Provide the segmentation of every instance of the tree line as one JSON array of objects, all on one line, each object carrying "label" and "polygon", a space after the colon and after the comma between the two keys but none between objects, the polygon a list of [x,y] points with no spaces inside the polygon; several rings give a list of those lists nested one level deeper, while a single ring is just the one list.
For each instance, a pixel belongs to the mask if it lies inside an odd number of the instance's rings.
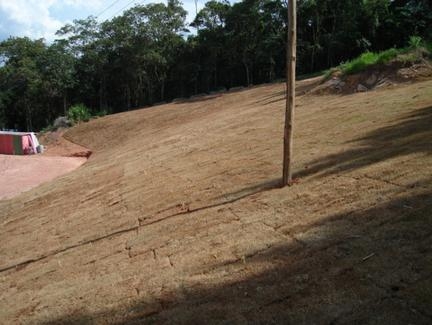
[{"label": "tree line", "polygon": [[[192,23],[186,23],[186,12],[178,0],[170,0],[166,3],[138,5],[111,19],[99,23],[95,17],[75,21],[62,27],[57,33],[58,39],[50,44],[41,39],[35,40],[24,37],[12,37],[0,43],[0,128],[16,128],[22,130],[39,130],[47,126],[57,117],[65,114],[72,104],[81,103],[89,107],[93,114],[102,112],[113,113],[150,105],[180,97],[240,86],[271,82],[285,77],[287,6],[285,0],[246,0],[233,4],[225,0],[210,0],[198,13]],[[298,0],[298,74],[309,74],[337,65],[366,51],[375,51],[404,46],[410,37],[415,35],[427,40],[432,40],[432,6],[429,0]]]}]

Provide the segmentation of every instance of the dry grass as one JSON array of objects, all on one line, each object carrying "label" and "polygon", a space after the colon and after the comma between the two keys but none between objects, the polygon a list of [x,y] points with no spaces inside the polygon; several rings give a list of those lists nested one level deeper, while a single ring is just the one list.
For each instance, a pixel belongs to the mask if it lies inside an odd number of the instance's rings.
[{"label": "dry grass", "polygon": [[[432,173],[432,80],[367,93],[343,96],[302,96],[298,101],[295,136],[295,169],[301,183],[291,188],[280,188],[284,98],[282,84],[268,85],[231,94],[104,117],[76,127],[66,134],[67,138],[92,150],[94,154],[84,166],[70,174],[9,201],[0,202],[0,293],[0,318],[3,322],[102,323],[149,322],[184,323],[210,321],[217,323],[353,323],[430,323],[432,318],[429,307],[432,265],[431,177]],[[299,86],[299,93],[306,91],[318,81],[303,81]]]}]

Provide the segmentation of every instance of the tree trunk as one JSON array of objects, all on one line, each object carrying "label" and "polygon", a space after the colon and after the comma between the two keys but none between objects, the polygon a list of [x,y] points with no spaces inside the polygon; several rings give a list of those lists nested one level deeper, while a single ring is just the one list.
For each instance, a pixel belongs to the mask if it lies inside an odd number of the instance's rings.
[{"label": "tree trunk", "polygon": [[138,85],[136,90],[135,91],[134,106],[137,107],[139,106],[139,101],[141,93],[142,95],[143,89],[143,83],[142,76],[143,75],[139,74],[138,79]]},{"label": "tree trunk", "polygon": [[131,107],[131,93],[129,85],[127,85],[126,88],[126,103],[127,109],[128,111]]},{"label": "tree trunk", "polygon": [[273,57],[270,57],[269,67],[268,76],[268,82],[272,82],[274,80],[275,72],[275,68],[274,70],[275,65],[275,61],[274,61]]},{"label": "tree trunk", "polygon": [[289,0],[288,9],[288,29],[287,52],[287,59],[286,102],[286,110],[284,134],[283,170],[283,186],[292,185],[292,168],[291,164],[292,160],[293,136],[294,109],[295,107],[295,90],[296,68],[296,0]]},{"label": "tree trunk", "polygon": [[64,91],[63,98],[63,104],[64,116],[67,116],[67,102],[66,91]]},{"label": "tree trunk", "polygon": [[31,109],[27,99],[25,100],[25,104],[26,126],[27,132],[31,132],[33,128],[32,127],[32,122]]},{"label": "tree trunk", "polygon": [[107,95],[106,86],[106,77],[103,75],[100,81],[100,89],[99,96],[100,94],[99,104],[99,109],[101,112],[105,110],[107,107],[107,98],[106,93]]},{"label": "tree trunk", "polygon": [[216,89],[218,88],[218,67],[216,63],[214,71],[214,83],[213,88]]},{"label": "tree trunk", "polygon": [[99,88],[99,110],[102,111],[103,107],[103,82],[101,78]]},{"label": "tree trunk", "polygon": [[165,83],[166,82],[162,81],[161,88],[161,101],[163,102],[165,98]]},{"label": "tree trunk", "polygon": [[243,64],[245,69],[246,79],[246,86],[249,86],[250,84],[250,74],[249,67],[244,61]]},{"label": "tree trunk", "polygon": [[316,71],[314,70],[315,60],[315,45],[313,45],[312,49],[311,60],[311,64],[310,71]]}]

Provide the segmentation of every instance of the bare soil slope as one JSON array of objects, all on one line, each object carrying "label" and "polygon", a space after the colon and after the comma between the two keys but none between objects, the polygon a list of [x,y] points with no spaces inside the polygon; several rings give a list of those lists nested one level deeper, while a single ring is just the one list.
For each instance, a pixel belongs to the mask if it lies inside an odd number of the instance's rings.
[{"label": "bare soil slope", "polygon": [[68,173],[79,167],[86,162],[86,158],[91,155],[91,151],[81,146],[75,144],[63,138],[64,131],[50,132],[38,135],[39,140],[44,147],[44,153],[30,156],[6,155],[0,155],[0,200],[8,199],[34,188],[43,183],[51,181],[56,178]]},{"label": "bare soil slope", "polygon": [[36,155],[30,156],[0,155],[0,200],[11,198],[21,193],[36,187],[42,183],[50,181],[71,171],[81,166],[87,159],[80,157],[70,157],[46,156]]},{"label": "bare soil slope", "polygon": [[[283,84],[269,85],[221,96],[109,116],[83,124],[66,133],[65,137],[94,152],[86,164],[72,173],[11,200],[0,203],[0,322],[10,323],[246,323],[343,324],[352,323],[431,324],[432,317],[432,80],[364,93],[349,95],[305,95],[298,100],[295,136],[295,169],[301,183],[291,188],[280,188],[284,101]],[[311,81],[299,83],[299,95],[311,86]]]}]

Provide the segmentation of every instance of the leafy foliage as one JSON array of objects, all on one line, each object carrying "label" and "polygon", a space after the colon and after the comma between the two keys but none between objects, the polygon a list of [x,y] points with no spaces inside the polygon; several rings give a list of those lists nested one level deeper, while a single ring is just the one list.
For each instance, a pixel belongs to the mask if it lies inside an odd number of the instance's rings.
[{"label": "leafy foliage", "polygon": [[91,117],[91,115],[89,109],[83,104],[78,104],[69,108],[68,113],[68,118],[75,123],[84,122],[88,121]]},{"label": "leafy foliage", "polygon": [[391,60],[395,58],[401,51],[394,49],[389,49],[389,50],[378,53],[371,52],[367,52],[362,54],[358,57],[341,65],[341,69],[343,73],[348,74],[352,74],[357,73],[364,70],[368,67],[374,65],[387,63]]},{"label": "leafy foliage", "polygon": [[409,40],[409,47],[412,49],[417,49],[422,45],[423,41],[421,37],[417,36],[411,36]]},{"label": "leafy foliage", "polygon": [[[405,63],[419,61],[425,54],[430,55],[432,52],[425,47],[424,52],[415,50],[423,48],[423,44],[420,38],[411,38],[410,40],[409,47],[400,49],[393,48],[388,50],[376,53],[374,52],[366,52],[354,59],[342,64],[337,68],[345,74],[352,74],[360,72],[371,66],[378,64],[386,64],[393,60]],[[326,76],[329,77],[335,70],[330,70]],[[411,40],[415,39],[414,45]]]}]

